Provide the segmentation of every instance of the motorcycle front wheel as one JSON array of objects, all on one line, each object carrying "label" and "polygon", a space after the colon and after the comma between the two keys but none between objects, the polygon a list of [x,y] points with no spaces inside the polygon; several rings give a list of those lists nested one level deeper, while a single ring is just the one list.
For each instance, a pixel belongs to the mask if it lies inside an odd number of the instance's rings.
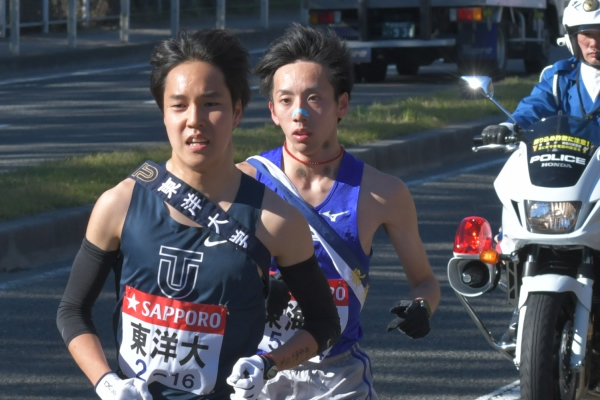
[{"label": "motorcycle front wheel", "polygon": [[520,374],[521,400],[575,400],[579,379],[579,374],[573,372],[570,367],[571,349],[573,337],[573,326],[575,306],[570,293],[531,293],[528,298],[525,319],[522,328],[522,336]]}]

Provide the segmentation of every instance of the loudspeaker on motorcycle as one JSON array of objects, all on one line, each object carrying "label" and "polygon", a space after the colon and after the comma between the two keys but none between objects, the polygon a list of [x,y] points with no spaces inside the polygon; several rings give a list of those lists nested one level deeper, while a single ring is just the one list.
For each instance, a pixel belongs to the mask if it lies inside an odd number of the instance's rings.
[{"label": "loudspeaker on motorcycle", "polygon": [[451,287],[460,294],[466,297],[475,297],[493,290],[496,285],[498,271],[495,264],[487,264],[479,260],[477,255],[470,256],[462,255],[459,257],[454,257],[449,261],[448,268],[448,277]]}]

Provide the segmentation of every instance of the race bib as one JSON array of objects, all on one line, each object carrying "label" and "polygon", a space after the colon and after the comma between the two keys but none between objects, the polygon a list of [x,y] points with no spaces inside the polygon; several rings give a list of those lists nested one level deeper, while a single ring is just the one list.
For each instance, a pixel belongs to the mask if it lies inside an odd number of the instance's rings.
[{"label": "race bib", "polygon": [[[292,297],[287,308],[279,319],[266,322],[263,338],[259,346],[259,350],[269,352],[279,347],[293,336],[298,329],[302,327],[304,320],[302,313],[295,299]],[[341,330],[343,332],[348,322],[349,304],[349,296],[348,287],[344,279],[331,279],[329,283],[337,310],[340,318]],[[309,360],[312,362],[319,362],[330,352],[329,348],[322,353]]]},{"label": "race bib", "polygon": [[210,393],[214,387],[216,381],[220,355],[226,323],[226,308],[219,306],[190,303],[153,295],[126,286],[122,309],[122,326],[123,332],[119,355],[119,364],[123,372],[129,377],[138,377],[150,383],[156,381],[171,388],[200,395]]}]

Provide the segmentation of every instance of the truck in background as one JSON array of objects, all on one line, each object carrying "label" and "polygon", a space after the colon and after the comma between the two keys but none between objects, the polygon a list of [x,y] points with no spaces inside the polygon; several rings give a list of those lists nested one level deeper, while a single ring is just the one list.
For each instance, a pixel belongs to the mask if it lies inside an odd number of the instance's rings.
[{"label": "truck in background", "polygon": [[473,0],[469,1],[451,0],[304,0],[309,25],[331,29],[347,41],[352,53],[357,81],[378,82],[385,80],[388,65],[394,64],[399,75],[416,74],[420,66],[427,65],[438,59],[457,64],[461,74],[501,77],[505,74],[508,59],[522,59],[527,73],[539,73],[548,63],[550,46],[563,36],[562,13],[569,0]]}]

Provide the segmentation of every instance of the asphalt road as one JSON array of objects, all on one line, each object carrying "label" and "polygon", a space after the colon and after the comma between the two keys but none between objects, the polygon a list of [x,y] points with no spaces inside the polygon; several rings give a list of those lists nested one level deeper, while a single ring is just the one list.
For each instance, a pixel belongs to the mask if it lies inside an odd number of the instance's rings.
[{"label": "asphalt road", "polygon": [[[418,176],[402,177],[409,185],[417,207],[421,233],[430,261],[442,287],[442,301],[432,321],[432,331],[425,339],[413,340],[397,332],[386,332],[386,327],[392,316],[388,311],[391,306],[407,296],[408,289],[403,272],[391,245],[382,231],[378,233],[374,242],[370,293],[362,313],[365,333],[363,347],[373,358],[376,389],[382,399],[427,400],[473,400],[518,379],[518,374],[511,362],[489,347],[472,322],[447,283],[446,266],[451,255],[454,233],[462,218],[474,214],[485,216],[496,230],[500,222],[500,206],[493,193],[492,182],[499,170],[498,155],[488,157],[478,157],[466,163],[445,166],[444,171],[430,171]],[[7,400],[40,400],[95,399],[93,390],[68,354],[55,325],[56,309],[68,278],[69,264],[57,264],[11,274],[0,274],[0,398]],[[95,308],[94,318],[111,364],[115,365],[115,353],[110,329],[114,298],[114,286],[111,276]],[[473,301],[491,331],[501,334],[507,325],[511,310],[506,304],[504,293],[498,292]]]}]

